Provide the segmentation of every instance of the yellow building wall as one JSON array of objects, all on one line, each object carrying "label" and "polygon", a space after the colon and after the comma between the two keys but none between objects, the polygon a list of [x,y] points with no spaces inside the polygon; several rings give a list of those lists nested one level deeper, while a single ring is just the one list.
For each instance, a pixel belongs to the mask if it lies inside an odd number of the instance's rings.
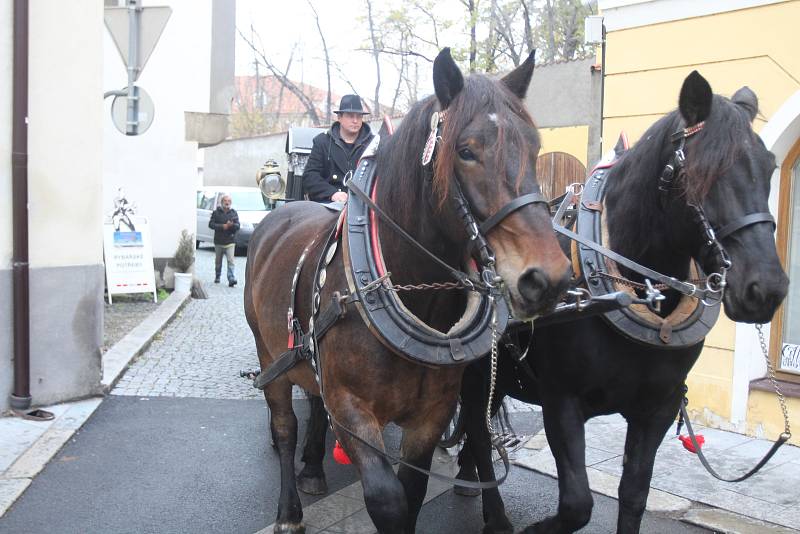
[{"label": "yellow building wall", "polygon": [[[620,131],[626,131],[632,144],[660,117],[676,108],[682,80],[693,70],[698,70],[710,83],[715,93],[729,96],[746,84],[759,96],[760,113],[753,125],[758,132],[785,100],[800,88],[800,56],[790,37],[797,34],[797,23],[800,19],[800,1],[795,0],[730,12],[609,32],[607,36],[605,91],[603,116],[605,137],[603,152],[613,146]],[[702,422],[716,426],[730,418],[735,324],[723,315],[707,338],[705,349],[688,377],[690,408],[693,416]],[[774,438],[783,427],[774,397],[759,391],[750,391],[748,408],[748,433],[760,433]],[[800,413],[800,401],[793,399],[794,413]]]},{"label": "yellow building wall", "polygon": [[[775,393],[757,390],[751,390],[748,400],[747,434],[774,440],[784,431],[784,419]],[[785,397],[790,420],[790,425],[794,432],[788,443],[800,446],[800,434],[797,430],[800,425],[800,398]]]},{"label": "yellow building wall", "polygon": [[552,152],[565,152],[577,158],[586,168],[588,157],[588,125],[551,128],[539,128],[542,143],[540,154]]}]

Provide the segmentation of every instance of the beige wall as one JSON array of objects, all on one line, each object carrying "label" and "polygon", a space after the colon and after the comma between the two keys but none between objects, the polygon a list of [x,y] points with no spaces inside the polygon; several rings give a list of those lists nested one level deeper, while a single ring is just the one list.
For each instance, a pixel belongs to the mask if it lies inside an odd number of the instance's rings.
[{"label": "beige wall", "polygon": [[542,143],[540,154],[552,152],[565,152],[577,158],[587,168],[587,155],[589,128],[588,124],[583,126],[571,126],[555,128],[539,128]]},{"label": "beige wall", "polygon": [[102,108],[102,50],[99,46],[102,29],[102,2],[31,2],[30,7],[29,137],[30,256],[32,268],[94,264],[102,263],[101,177],[102,163],[102,131],[100,127]]}]

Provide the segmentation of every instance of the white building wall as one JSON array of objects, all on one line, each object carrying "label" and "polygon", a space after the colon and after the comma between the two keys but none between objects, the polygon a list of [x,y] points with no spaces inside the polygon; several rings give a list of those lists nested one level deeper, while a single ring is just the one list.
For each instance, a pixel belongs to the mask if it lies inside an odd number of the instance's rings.
[{"label": "white building wall", "polygon": [[102,29],[102,5],[98,2],[82,2],[74,5],[46,2],[30,2],[29,75],[29,133],[28,152],[30,258],[31,268],[96,264],[102,264],[102,236],[100,194],[102,132],[99,128],[102,110],[101,53],[99,47]]},{"label": "white building wall", "polygon": [[[104,102],[103,135],[103,210],[106,215],[111,211],[118,187],[122,187],[128,200],[137,204],[137,215],[148,217],[153,237],[153,255],[156,259],[173,257],[182,228],[192,231],[195,226],[196,208],[195,191],[198,184],[197,163],[197,143],[185,141],[184,111],[209,112],[209,93],[212,1],[173,0],[152,2],[152,5],[169,5],[173,11],[161,37],[137,82],[152,98],[155,108],[153,123],[143,135],[126,136],[117,131],[110,118],[111,97]],[[127,73],[108,32],[104,30],[103,45],[104,76],[103,91],[121,89],[127,85]]]}]

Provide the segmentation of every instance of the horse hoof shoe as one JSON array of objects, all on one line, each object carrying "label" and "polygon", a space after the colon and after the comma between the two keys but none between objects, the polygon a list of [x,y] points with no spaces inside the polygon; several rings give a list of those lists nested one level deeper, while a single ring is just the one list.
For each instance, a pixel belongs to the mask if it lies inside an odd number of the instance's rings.
[{"label": "horse hoof shoe", "polygon": [[312,477],[302,477],[297,479],[297,486],[299,490],[306,494],[313,495],[322,495],[328,493],[328,487],[324,477],[310,478]]}]

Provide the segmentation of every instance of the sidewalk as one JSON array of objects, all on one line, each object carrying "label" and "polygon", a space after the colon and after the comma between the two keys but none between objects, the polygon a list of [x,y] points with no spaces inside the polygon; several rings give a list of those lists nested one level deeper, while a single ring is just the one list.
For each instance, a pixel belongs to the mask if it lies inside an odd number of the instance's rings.
[{"label": "sidewalk", "polygon": [[[33,479],[72,436],[90,417],[102,401],[102,396],[78,401],[41,407],[55,415],[54,420],[42,422],[30,421],[15,417],[0,417],[0,518],[29,486]],[[102,355],[103,376],[100,383],[104,393],[108,393],[124,372],[131,361],[147,349],[153,339],[175,316],[190,298],[188,294],[173,293],[144,320]]]},{"label": "sidewalk", "polygon": [[[800,477],[800,448],[785,444],[759,473],[744,482],[728,483],[717,480],[707,473],[696,456],[687,451],[675,436],[674,427],[665,437],[657,453],[647,506],[648,511],[664,513],[680,518],[684,521],[722,532],[795,532],[800,530],[800,492],[797,488]],[[622,470],[626,423],[620,414],[591,419],[586,425],[586,461],[591,490],[615,498]],[[735,433],[704,427],[695,423],[695,431],[706,436],[703,450],[712,466],[723,476],[739,475],[753,467],[772,446],[771,442]],[[556,477],[555,462],[544,435],[541,431],[526,444],[528,454],[518,453],[514,464]]]}]

